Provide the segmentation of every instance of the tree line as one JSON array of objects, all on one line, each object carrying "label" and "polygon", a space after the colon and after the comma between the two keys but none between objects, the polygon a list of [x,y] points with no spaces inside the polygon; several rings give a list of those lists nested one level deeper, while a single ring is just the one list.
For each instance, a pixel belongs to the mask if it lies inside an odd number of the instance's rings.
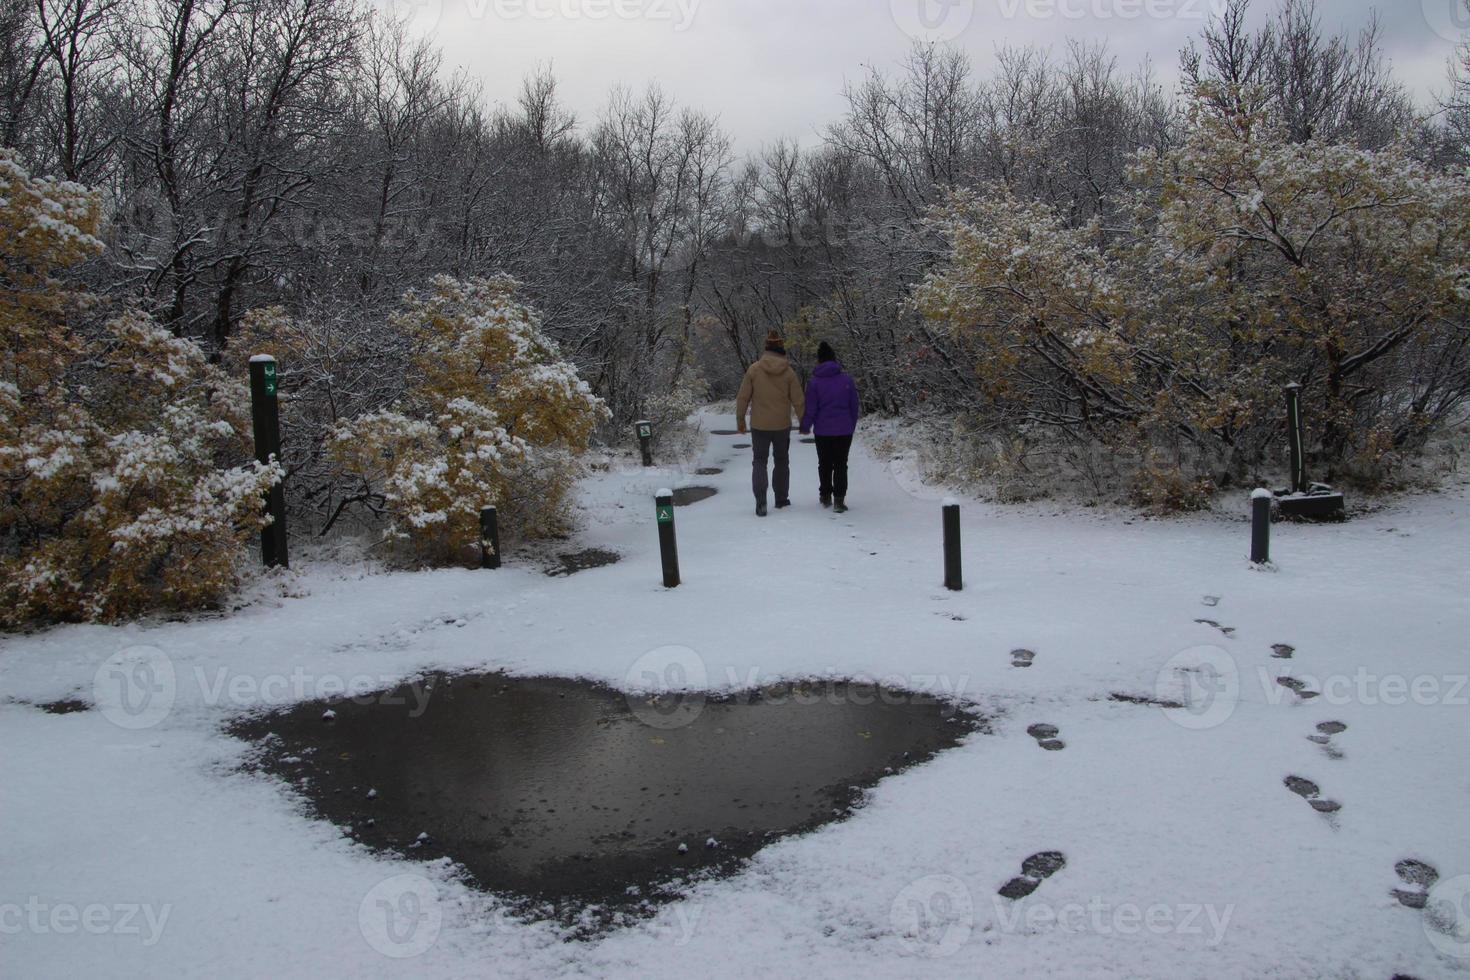
[{"label": "tree line", "polygon": [[[1312,0],[1284,0],[1263,28],[1248,27],[1249,0],[1235,0],[1180,53],[1181,92],[1166,92],[1147,67],[1124,67],[1101,45],[1002,49],[985,75],[960,50],[919,45],[892,70],[869,70],[845,89],[845,110],[811,145],[781,139],[742,159],[717,119],[658,87],[613,90],[594,119],[577,119],[564,105],[549,67],[526,78],[517,93],[486,92],[471,76],[447,70],[437,47],[354,0],[3,0],[0,4],[0,138],[28,168],[101,190],[104,250],[77,273],[93,291],[139,305],[177,337],[197,340],[215,361],[235,356],[253,310],[288,316],[300,363],[283,365],[307,426],[291,449],[292,499],[328,522],[342,500],[324,462],[333,425],[390,408],[405,396],[399,364],[415,355],[412,338],[390,326],[401,297],[441,275],[463,280],[507,274],[543,316],[544,329],[623,426],[634,417],[674,420],[704,397],[727,395],[771,328],[790,336],[799,363],[820,338],[836,344],[872,409],[959,424],[974,455],[1015,463],[1041,452],[1079,471],[1140,437],[1160,442],[1178,472],[1219,485],[1246,478],[1271,445],[1263,420],[1139,429],[1099,421],[1147,417],[1209,349],[1159,351],[1157,322],[1132,338],[1140,350],[1080,353],[1067,331],[1053,331],[1051,355],[1002,328],[1016,283],[963,307],[915,291],[939,276],[961,284],[955,210],[1008,201],[1007,227],[1067,239],[1054,261],[1096,261],[1133,280],[1182,275],[1154,232],[1168,221],[1167,174],[1213,121],[1233,121],[1276,147],[1341,147],[1394,157],[1456,182],[1470,146],[1470,57],[1462,50],[1438,105],[1417,105],[1385,62],[1375,24],[1350,37],[1326,32]],[[1411,325],[1408,338],[1436,329],[1428,347],[1395,339],[1355,377],[1333,381],[1332,430],[1315,447],[1327,467],[1348,470],[1366,438],[1406,452],[1461,407],[1467,391],[1463,314],[1454,310]],[[1198,292],[1149,303],[1168,322],[1208,318],[1232,357],[1241,357],[1240,311]],[[1318,258],[1319,292],[1354,277],[1362,243],[1349,241]],[[1267,381],[1315,379],[1323,345],[1295,343]],[[1227,277],[1239,303],[1277,274],[1242,258]],[[1118,407],[1109,372],[1153,360]],[[1349,323],[1369,348],[1400,328],[1370,317]],[[1451,262],[1454,235],[1423,261]],[[1114,330],[1103,308],[1074,314]],[[1321,309],[1315,330],[1353,311]],[[1023,309],[1033,332],[1052,323]]]}]

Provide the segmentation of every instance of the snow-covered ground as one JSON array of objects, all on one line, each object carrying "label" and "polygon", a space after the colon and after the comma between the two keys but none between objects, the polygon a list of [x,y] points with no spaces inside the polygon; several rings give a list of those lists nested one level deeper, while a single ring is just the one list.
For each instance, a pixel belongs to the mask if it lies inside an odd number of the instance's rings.
[{"label": "snow-covered ground", "polygon": [[[1274,572],[1249,568],[1247,512],[1154,522],[1124,514],[964,504],[966,591],[941,588],[940,498],[892,464],[855,449],[850,513],[840,518],[816,506],[814,447],[794,443],[794,509],[754,517],[743,440],[713,435],[696,466],[725,465],[716,497],[677,512],[684,586],[661,588],[652,493],[685,475],[627,465],[587,481],[578,543],[622,552],[622,563],[560,579],[515,561],[502,571],[367,575],[357,568],[308,567],[232,615],[108,628],[80,626],[0,639],[0,972],[12,976],[807,976],[1439,977],[1470,971],[1470,902],[1452,903],[1470,889],[1470,770],[1466,766],[1470,616],[1465,490],[1404,499],[1339,527],[1277,526]],[[880,784],[853,818],[768,847],[737,877],[699,885],[648,921],[592,940],[569,941],[551,924],[513,922],[441,866],[373,856],[325,823],[308,821],[283,785],[236,769],[248,747],[220,733],[220,723],[250,708],[386,684],[428,669],[488,668],[633,683],[672,646],[721,689],[799,676],[872,676],[950,692],[983,708],[994,731]],[[1437,867],[1438,930],[1393,897],[1396,862],[1412,857]],[[1061,850],[1067,865],[1017,903],[996,895],[1029,854]],[[1321,814],[1282,783],[1290,775],[1313,781],[1341,810]],[[52,715],[20,702],[99,698],[96,710]],[[1114,693],[1190,701],[1184,711],[1109,700]],[[1026,728],[1052,723],[1066,748],[1045,752]],[[1348,726],[1323,745],[1308,740],[1328,720]],[[1321,696],[1304,701],[1275,680],[1284,674]],[[1012,666],[1017,647],[1035,652],[1032,667]]]}]

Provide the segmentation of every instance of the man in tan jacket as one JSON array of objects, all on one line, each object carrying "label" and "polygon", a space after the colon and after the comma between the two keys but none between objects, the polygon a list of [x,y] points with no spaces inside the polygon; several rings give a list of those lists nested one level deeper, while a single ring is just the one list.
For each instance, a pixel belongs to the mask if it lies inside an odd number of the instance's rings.
[{"label": "man in tan jacket", "polygon": [[789,465],[790,431],[794,417],[799,420],[804,413],[805,403],[802,388],[788,360],[782,339],[772,330],[768,335],[763,356],[745,374],[736,402],[737,430],[742,433],[747,432],[747,412],[749,412],[753,455],[753,490],[757,502],[756,513],[763,518],[767,513],[767,458],[774,449],[775,465],[772,480],[778,509],[789,507]]}]

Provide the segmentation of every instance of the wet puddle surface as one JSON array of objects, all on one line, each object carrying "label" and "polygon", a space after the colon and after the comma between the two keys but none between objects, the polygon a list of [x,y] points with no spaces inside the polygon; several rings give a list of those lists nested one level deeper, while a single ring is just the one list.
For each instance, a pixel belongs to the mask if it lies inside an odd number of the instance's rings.
[{"label": "wet puddle surface", "polygon": [[687,506],[712,497],[716,495],[718,491],[714,488],[701,486],[691,486],[673,489],[673,503],[677,506]]},{"label": "wet puddle surface", "polygon": [[450,857],[480,887],[508,895],[523,912],[573,923],[613,923],[678,895],[677,882],[733,871],[767,842],[839,819],[884,775],[924,761],[983,727],[983,721],[938,697],[863,684],[826,681],[783,685],[719,697],[690,695],[649,698],[564,678],[517,678],[492,674],[431,677],[364,698],[312,702],[236,722],[230,732],[259,746],[252,767],[287,780],[305,799],[309,812],[343,826],[355,840],[418,860]]}]

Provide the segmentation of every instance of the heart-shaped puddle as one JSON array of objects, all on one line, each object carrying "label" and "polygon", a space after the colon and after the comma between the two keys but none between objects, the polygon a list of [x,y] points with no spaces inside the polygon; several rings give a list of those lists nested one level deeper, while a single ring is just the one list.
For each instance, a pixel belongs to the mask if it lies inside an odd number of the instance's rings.
[{"label": "heart-shaped puddle", "polygon": [[437,676],[387,692],[358,698],[311,702],[233,724],[231,734],[260,744],[257,766],[286,779],[306,796],[315,814],[346,827],[361,843],[418,858],[450,857],[483,887],[523,899],[521,904],[572,922],[590,908],[614,916],[676,893],[663,888],[690,875],[729,872],[774,837],[804,831],[846,815],[862,790],[894,771],[926,760],[982,726],[981,720],[934,696],[856,683],[790,683],[722,697],[687,695],[654,699],[562,678],[516,678],[495,675]]}]

